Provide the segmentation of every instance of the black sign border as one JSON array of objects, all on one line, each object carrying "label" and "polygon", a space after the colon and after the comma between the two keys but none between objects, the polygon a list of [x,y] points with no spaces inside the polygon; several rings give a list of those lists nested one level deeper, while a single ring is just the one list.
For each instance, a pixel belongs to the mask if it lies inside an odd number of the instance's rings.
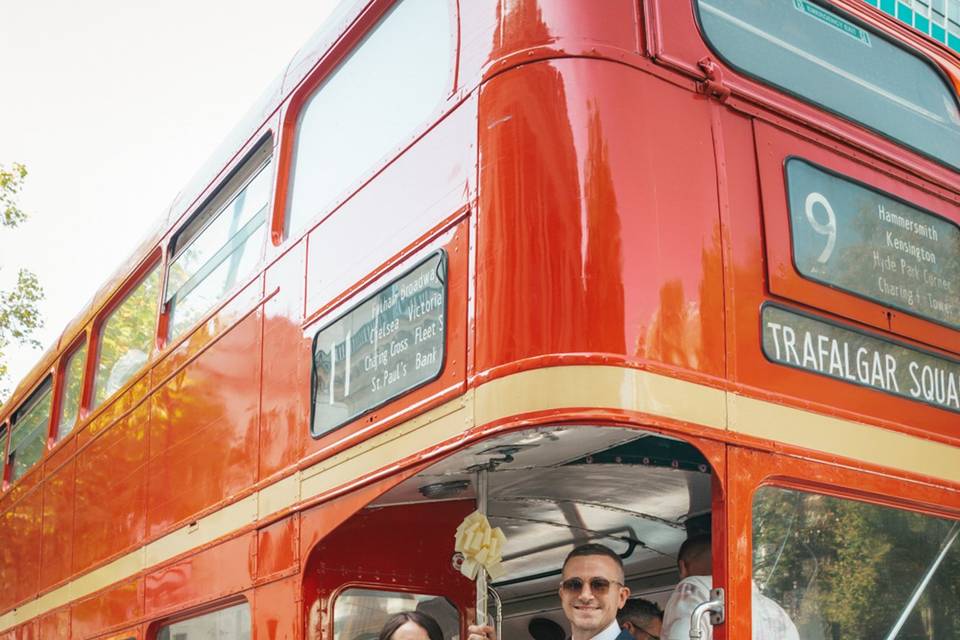
[{"label": "black sign border", "polygon": [[900,340],[892,339],[869,330],[863,330],[847,323],[841,322],[777,302],[765,301],[760,305],[759,322],[761,352],[766,360],[773,365],[785,367],[804,372],[838,382],[852,385],[871,390],[905,401],[927,405],[933,408],[951,413],[960,413],[959,411],[921,399],[915,399],[905,395],[895,394],[876,387],[847,379],[827,375],[814,370],[772,359],[767,353],[764,347],[764,318],[763,313],[766,308],[771,307],[858,334],[909,350],[925,354],[960,366],[960,359],[915,346]]},{"label": "black sign border", "polygon": [[[312,340],[311,353],[310,436],[316,440],[366,415],[379,409],[400,397],[440,378],[446,367],[448,330],[448,253],[442,248],[432,252],[336,316],[317,330]],[[443,303],[441,313],[444,328],[443,337],[443,347],[438,372],[431,377],[398,391],[381,402],[349,417],[319,433],[315,429],[315,418],[317,381],[316,347],[320,334],[381,293],[386,289],[409,275],[439,255],[438,267],[442,275],[440,279],[443,285]]]},{"label": "black sign border", "polygon": [[[924,213],[956,228],[960,234],[960,225],[947,217],[919,206],[901,197],[877,188],[868,183],[812,161],[800,155],[791,154],[784,157],[783,164],[783,176],[786,199],[786,210],[788,218],[788,232],[790,239],[790,255],[791,263],[796,274],[803,279],[858,298],[877,305],[896,309],[925,322],[929,322],[953,330],[960,328],[960,324],[953,325],[948,322],[922,315],[907,307],[893,304],[812,276],[802,272],[797,265],[793,227],[793,212],[791,206],[791,194],[788,170],[788,165],[791,160],[802,162],[834,177],[856,185],[864,189],[888,198],[914,210]],[[906,185],[919,190],[917,185]]]}]

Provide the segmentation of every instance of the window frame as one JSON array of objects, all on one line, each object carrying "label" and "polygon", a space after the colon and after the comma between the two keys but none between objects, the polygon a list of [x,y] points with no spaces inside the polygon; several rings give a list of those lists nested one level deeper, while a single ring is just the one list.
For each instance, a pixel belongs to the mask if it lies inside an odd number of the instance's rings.
[{"label": "window frame", "polygon": [[828,146],[818,137],[811,137],[795,130],[777,127],[764,120],[753,124],[754,139],[758,150],[757,176],[760,200],[760,238],[765,256],[763,269],[769,293],[782,301],[797,302],[846,320],[851,320],[901,339],[952,353],[960,347],[958,332],[947,324],[911,311],[890,305],[860,293],[811,278],[798,270],[794,253],[786,163],[793,158],[800,159],[826,172],[890,198],[902,201],[949,224],[958,225],[960,220],[950,216],[960,212],[960,207],[924,181],[903,179],[892,163],[878,160],[867,162],[846,144]]},{"label": "window frame", "polygon": [[388,584],[357,580],[343,583],[330,593],[329,597],[330,607],[330,613],[326,631],[331,640],[335,639],[336,606],[340,598],[346,591],[353,590],[377,591],[385,593],[408,594],[416,596],[425,596],[444,599],[458,615],[458,625],[462,626],[467,617],[465,611],[446,595],[441,593],[426,593],[419,587],[401,583],[392,583]]},{"label": "window frame", "polygon": [[10,485],[8,478],[7,452],[9,447],[10,433],[9,419],[5,419],[0,425],[0,454],[0,481],[0,491],[6,491]]},{"label": "window frame", "polygon": [[[727,444],[727,468],[738,468],[737,477],[728,483],[724,503],[727,509],[727,522],[722,526],[730,540],[742,540],[747,544],[717,546],[716,525],[714,538],[715,566],[720,552],[733,567],[749,567],[749,570],[731,572],[728,599],[740,602],[737,614],[727,620],[727,637],[750,637],[754,539],[753,508],[756,492],[765,486],[817,494],[946,519],[960,520],[960,492],[948,479],[938,480],[913,469],[921,467],[920,463],[894,449],[894,440],[885,440],[880,450],[888,455],[906,460],[903,469],[882,466],[876,462],[863,460],[856,457],[865,450],[876,450],[876,443],[867,443],[858,434],[854,450],[839,457],[828,444],[822,452],[803,438],[796,443],[780,442],[776,451],[733,444]],[[861,427],[884,432],[882,427],[859,423]],[[910,436],[898,431],[897,438]],[[919,444],[925,438],[914,436]]]},{"label": "window frame", "polygon": [[458,82],[458,63],[460,52],[460,15],[459,2],[445,1],[448,9],[449,67],[447,75],[447,88],[431,113],[396,144],[342,187],[332,199],[322,205],[296,229],[289,229],[291,196],[293,189],[293,174],[300,121],[306,107],[312,99],[375,29],[383,18],[402,0],[373,0],[334,43],[316,57],[311,71],[300,79],[299,86],[291,95],[280,126],[281,136],[280,146],[276,155],[278,172],[282,179],[277,181],[275,202],[270,228],[271,241],[277,246],[303,237],[338,209],[385,169],[409,147],[426,134],[460,101]]},{"label": "window frame", "polygon": [[[826,146],[839,144],[857,149],[857,157],[871,163],[878,160],[896,167],[904,180],[913,182],[916,177],[942,190],[956,192],[956,170],[913,151],[887,137],[879,135],[853,121],[828,113],[810,101],[796,98],[773,86],[742,74],[719,58],[702,37],[696,20],[694,0],[676,4],[671,0],[641,0],[643,7],[644,55],[659,69],[689,79],[688,89],[712,96],[733,112],[760,122],[771,124],[812,139],[826,139]],[[943,66],[945,58],[939,47],[902,24],[877,20],[881,13],[876,9],[855,0],[843,0],[844,14],[876,26],[883,34],[901,41],[901,45],[917,53],[951,79],[952,85],[960,94],[960,75]],[[838,2],[829,6],[836,9]]]},{"label": "window frame", "polygon": [[[110,405],[111,401],[139,379],[145,368],[149,367],[154,360],[158,351],[157,338],[162,309],[160,297],[156,300],[157,310],[154,320],[153,338],[146,362],[117,389],[105,397],[98,405],[94,399],[97,371],[102,353],[103,331],[106,323],[114,313],[146,278],[154,268],[164,269],[163,256],[159,248],[155,248],[147,256],[140,265],[97,313],[89,338],[87,360],[84,375],[85,382],[79,410],[87,417]],[[162,287],[157,288],[162,292]]]},{"label": "window frame", "polygon": [[[71,434],[75,433],[85,417],[83,404],[86,388],[90,382],[88,368],[90,349],[88,332],[84,330],[65,351],[58,362],[54,386],[55,395],[52,409],[50,437],[52,447],[69,438]],[[80,370],[80,386],[76,409],[77,414],[69,431],[61,437],[59,436],[61,415],[66,389],[66,380],[71,359],[86,347],[86,354]]]},{"label": "window frame", "polygon": [[[203,199],[182,221],[170,235],[163,254],[158,329],[158,343],[163,348],[181,341],[188,336],[235,293],[247,285],[264,264],[271,235],[271,223],[278,184],[277,141],[273,130],[268,127],[256,140],[223,178],[216,182],[210,195]],[[264,207],[266,211],[263,217],[264,237],[255,269],[225,291],[217,301],[195,321],[191,323],[176,336],[172,336],[174,299],[170,294],[170,270],[175,261],[201,237],[243,190],[253,182],[264,171],[270,171],[269,180],[270,190]],[[191,292],[203,283],[207,277],[229,257],[229,253],[210,269],[203,268],[188,278],[187,283],[198,273],[208,271],[190,288]],[[235,250],[239,245],[234,245],[235,235],[216,252],[218,253],[230,245]],[[185,234],[189,234],[187,242],[178,248],[178,240]],[[244,237],[244,242],[255,234],[255,228]],[[244,226],[249,225],[259,214],[259,210]],[[203,220],[195,229],[191,229],[191,224]]]},{"label": "window frame", "polygon": [[254,638],[255,628],[254,608],[252,601],[244,594],[239,594],[230,598],[187,610],[174,613],[152,623],[148,628],[146,635],[150,640],[159,640],[161,630],[174,624],[198,618],[237,606],[246,605],[249,611],[251,623],[250,630],[250,638]]},{"label": "window frame", "polygon": [[[814,485],[799,479],[791,478],[774,478],[759,484],[752,489],[749,502],[746,506],[751,515],[748,539],[749,543],[749,578],[755,581],[755,549],[754,545],[756,533],[755,522],[752,516],[759,491],[772,489],[797,493],[807,496],[817,496],[878,509],[951,522],[960,527],[960,514],[941,513],[927,509],[920,508],[894,496],[881,496],[862,491],[854,487],[840,485],[830,488]],[[954,544],[954,552],[960,555],[960,538]],[[774,601],[783,606],[782,602]],[[751,598],[751,612],[753,603]]]},{"label": "window frame", "polygon": [[[15,409],[11,412],[8,422],[7,441],[4,459],[4,477],[10,485],[17,483],[32,472],[37,466],[41,464],[49,449],[51,427],[53,419],[54,390],[54,380],[55,376],[51,373],[47,373],[31,390]],[[42,425],[37,425],[34,429],[41,432],[36,437],[41,439],[42,445],[40,455],[23,471],[23,475],[13,478],[16,451],[12,446],[13,435],[17,430],[17,424],[20,419],[21,413],[27,413],[35,407],[45,393],[50,394],[50,411],[46,419],[45,429]]]},{"label": "window frame", "polygon": [[[751,72],[730,61],[712,41],[704,28],[701,15],[700,0],[688,0],[691,4],[693,15],[693,22],[697,32],[707,51],[718,59],[723,65],[752,82],[774,92],[796,100],[812,108],[818,112],[828,114],[841,120],[850,125],[861,128],[898,148],[905,149],[920,156],[941,168],[953,172],[960,172],[960,161],[954,165],[921,149],[826,105],[785,86]],[[867,31],[873,36],[883,40],[924,64],[938,76],[952,98],[956,108],[960,112],[960,97],[956,83],[934,58],[915,47],[891,35],[886,31],[871,24],[845,7],[829,0],[811,0],[814,4],[823,7]]]}]

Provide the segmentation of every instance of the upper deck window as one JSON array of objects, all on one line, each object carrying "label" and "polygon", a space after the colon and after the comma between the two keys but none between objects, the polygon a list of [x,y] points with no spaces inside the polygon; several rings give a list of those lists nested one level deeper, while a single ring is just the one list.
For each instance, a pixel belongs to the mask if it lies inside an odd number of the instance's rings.
[{"label": "upper deck window", "polygon": [[41,457],[47,441],[47,430],[51,414],[52,386],[49,376],[28,399],[13,415],[11,441],[8,462],[11,467],[10,481],[15,481],[24,475]]},{"label": "upper deck window", "polygon": [[5,457],[8,432],[8,428],[6,424],[0,425],[0,482],[6,477],[5,472]]},{"label": "upper deck window", "polygon": [[173,257],[170,263],[165,301],[169,309],[169,338],[176,338],[197,321],[259,263],[266,236],[266,224],[271,188],[270,156],[272,145],[269,140],[259,147],[236,175],[230,179],[211,201],[197,213],[176,237],[172,244]]},{"label": "upper deck window", "polygon": [[955,168],[960,168],[960,117],[956,97],[948,84],[933,66],[917,55],[837,12],[810,0],[771,1],[763,0],[697,0],[702,28],[711,45],[731,64],[748,73],[877,131]]},{"label": "upper deck window", "polygon": [[86,345],[84,344],[73,352],[66,361],[65,370],[62,378],[60,394],[61,400],[57,424],[57,431],[56,440],[58,441],[71,432],[76,422],[78,416],[83,377],[84,367],[86,360]]},{"label": "upper deck window", "polygon": [[437,107],[448,87],[452,62],[450,23],[447,0],[402,0],[384,16],[371,32],[325,81],[305,104],[299,117],[293,163],[287,225],[288,233],[296,231],[383,157],[413,135],[417,127],[425,122]]},{"label": "upper deck window", "polygon": [[154,267],[112,312],[103,323],[100,337],[97,367],[95,373],[92,407],[96,407],[126,383],[147,361],[153,345],[156,328],[157,307],[160,281],[160,267]]}]

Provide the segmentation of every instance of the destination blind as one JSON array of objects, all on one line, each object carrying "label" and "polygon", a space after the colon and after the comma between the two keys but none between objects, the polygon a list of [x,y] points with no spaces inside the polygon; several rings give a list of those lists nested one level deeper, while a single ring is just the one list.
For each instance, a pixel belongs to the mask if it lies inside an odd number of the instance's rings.
[{"label": "destination blind", "polygon": [[318,332],[313,345],[312,410],[311,433],[319,436],[439,376],[443,367],[445,345],[446,271],[446,253],[437,252]]},{"label": "destination blind", "polygon": [[855,293],[883,304],[953,327],[960,327],[960,230],[954,223],[879,192],[823,170],[803,160],[792,158],[786,164],[793,254],[797,270],[808,278]]},{"label": "destination blind", "polygon": [[954,412],[960,413],[960,362],[777,306],[768,304],[762,310],[762,348],[766,357],[773,362],[866,387]]}]

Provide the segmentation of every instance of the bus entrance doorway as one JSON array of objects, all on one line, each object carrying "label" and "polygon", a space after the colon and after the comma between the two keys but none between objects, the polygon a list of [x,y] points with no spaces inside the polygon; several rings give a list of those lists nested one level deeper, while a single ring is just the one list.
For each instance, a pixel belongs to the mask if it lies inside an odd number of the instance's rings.
[{"label": "bus entrance doorway", "polygon": [[604,544],[623,559],[627,585],[633,594],[664,605],[678,579],[676,552],[690,533],[709,533],[715,495],[719,495],[711,465],[698,449],[683,441],[646,431],[619,427],[557,425],[510,432],[480,441],[426,468],[388,490],[318,543],[311,552],[304,571],[304,612],[308,639],[376,640],[383,624],[394,614],[415,609],[437,618],[446,640],[457,640],[474,620],[475,584],[460,573],[453,543],[457,526],[477,508],[477,472],[486,469],[488,484],[486,510],[491,527],[499,527],[507,537],[502,553],[503,575],[491,581],[490,618],[503,620],[498,637],[541,640],[538,629],[568,630],[557,593],[563,560],[574,547],[590,542]]}]

